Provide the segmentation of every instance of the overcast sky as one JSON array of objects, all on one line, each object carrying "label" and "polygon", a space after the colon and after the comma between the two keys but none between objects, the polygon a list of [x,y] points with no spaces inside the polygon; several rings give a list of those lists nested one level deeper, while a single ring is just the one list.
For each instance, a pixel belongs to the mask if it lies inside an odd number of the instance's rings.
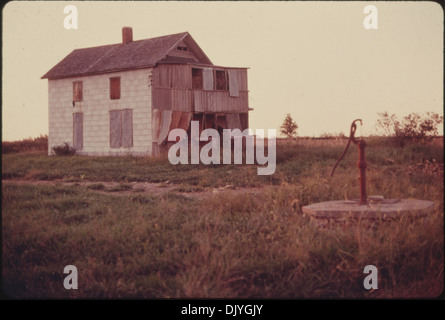
[{"label": "overcast sky", "polygon": [[[39,78],[74,49],[117,43],[121,42],[121,27],[132,26],[134,40],[142,39],[188,31],[215,65],[248,67],[249,103],[254,110],[250,114],[250,128],[255,129],[278,129],[288,112],[298,122],[298,136],[318,136],[324,133],[348,133],[351,122],[358,117],[363,119],[362,135],[374,134],[377,113],[385,111],[403,116],[413,112],[422,113],[431,111],[443,114],[443,10],[434,2],[184,2],[118,2],[77,2],[22,1],[9,3],[3,8],[2,141],[34,137],[48,133],[48,82]],[[64,6],[72,4],[78,8],[78,30],[64,28]],[[367,4],[374,4],[378,11],[378,29],[365,30],[363,22],[367,15],[363,11]]]}]

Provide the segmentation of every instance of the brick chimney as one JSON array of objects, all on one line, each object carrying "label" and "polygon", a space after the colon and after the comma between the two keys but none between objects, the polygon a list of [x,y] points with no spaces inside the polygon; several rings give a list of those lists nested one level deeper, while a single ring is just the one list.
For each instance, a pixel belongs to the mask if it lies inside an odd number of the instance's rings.
[{"label": "brick chimney", "polygon": [[122,30],[122,40],[123,44],[127,44],[133,41],[133,37],[132,28],[130,27],[123,27]]}]

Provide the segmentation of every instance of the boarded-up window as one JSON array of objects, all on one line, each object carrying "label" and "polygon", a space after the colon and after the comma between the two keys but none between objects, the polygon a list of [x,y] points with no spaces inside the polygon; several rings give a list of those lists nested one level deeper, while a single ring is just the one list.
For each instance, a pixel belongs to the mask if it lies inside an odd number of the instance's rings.
[{"label": "boarded-up window", "polygon": [[73,84],[73,101],[77,102],[78,101],[82,101],[83,99],[83,95],[82,82],[80,81],[74,81]]},{"label": "boarded-up window", "polygon": [[77,150],[79,150],[83,148],[83,114],[81,113],[74,113],[73,116],[73,147]]},{"label": "boarded-up window", "polygon": [[127,148],[132,147],[133,145],[133,123],[132,110],[130,109],[124,109],[126,110],[122,110],[122,147]]},{"label": "boarded-up window", "polygon": [[111,111],[110,112],[110,147],[113,148],[120,148],[122,145],[122,139],[121,130],[122,124],[121,111],[119,110],[113,110]]},{"label": "boarded-up window", "polygon": [[192,68],[192,88],[195,89],[203,89],[203,73],[202,69]]},{"label": "boarded-up window", "polygon": [[121,88],[120,83],[120,77],[112,77],[114,78],[110,78],[110,99],[114,100],[115,99],[120,99],[121,90],[119,89]]},{"label": "boarded-up window", "polygon": [[227,79],[226,72],[222,70],[216,70],[215,73],[215,86],[216,90],[227,90]]},{"label": "boarded-up window", "polygon": [[119,148],[121,147],[128,148],[133,146],[133,118],[131,109],[126,109],[122,110],[114,110],[110,111],[110,148]]}]

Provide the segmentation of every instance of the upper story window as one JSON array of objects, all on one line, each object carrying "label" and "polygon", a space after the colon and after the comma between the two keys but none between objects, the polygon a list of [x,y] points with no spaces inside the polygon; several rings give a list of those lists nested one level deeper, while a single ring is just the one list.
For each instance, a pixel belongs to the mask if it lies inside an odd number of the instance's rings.
[{"label": "upper story window", "polygon": [[229,78],[227,70],[217,70],[210,68],[204,67],[206,68],[192,68],[192,89],[216,90],[227,91],[229,90]]},{"label": "upper story window", "polygon": [[111,78],[110,79],[110,99],[114,100],[116,99],[120,99],[121,93],[121,88],[120,77],[113,77]]},{"label": "upper story window", "polygon": [[226,71],[222,70],[215,70],[215,89],[218,90],[228,90],[228,86],[227,75]]},{"label": "upper story window", "polygon": [[83,96],[82,81],[74,81],[73,84],[73,100],[74,102],[83,101]]},{"label": "upper story window", "polygon": [[189,48],[185,46],[177,46],[176,50],[177,49],[179,51],[185,51],[185,52],[189,51]]},{"label": "upper story window", "polygon": [[192,68],[192,88],[195,89],[203,89],[203,70],[201,69],[196,68]]}]

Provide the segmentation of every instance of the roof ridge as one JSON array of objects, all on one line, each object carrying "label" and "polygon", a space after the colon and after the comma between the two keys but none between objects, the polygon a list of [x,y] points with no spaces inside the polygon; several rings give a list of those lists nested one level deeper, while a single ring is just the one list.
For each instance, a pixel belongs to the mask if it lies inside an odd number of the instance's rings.
[{"label": "roof ridge", "polygon": [[[163,38],[181,35],[189,34],[190,33],[186,31],[179,33],[166,35],[143,39],[135,40],[134,40],[129,43],[141,42],[149,40],[153,40]],[[102,45],[89,47],[77,48],[72,51],[81,50],[92,49],[101,48],[109,46],[111,47],[112,46],[125,45],[121,42],[118,42],[118,43]]]},{"label": "roof ridge", "polygon": [[189,47],[190,46],[200,62],[211,62],[190,34],[188,31],[178,33],[138,40],[127,43],[120,43],[75,49],[45,74],[42,79],[46,78],[51,79],[102,73],[114,70],[127,70],[144,67],[146,68],[154,66],[168,55],[181,41],[185,41]]}]

